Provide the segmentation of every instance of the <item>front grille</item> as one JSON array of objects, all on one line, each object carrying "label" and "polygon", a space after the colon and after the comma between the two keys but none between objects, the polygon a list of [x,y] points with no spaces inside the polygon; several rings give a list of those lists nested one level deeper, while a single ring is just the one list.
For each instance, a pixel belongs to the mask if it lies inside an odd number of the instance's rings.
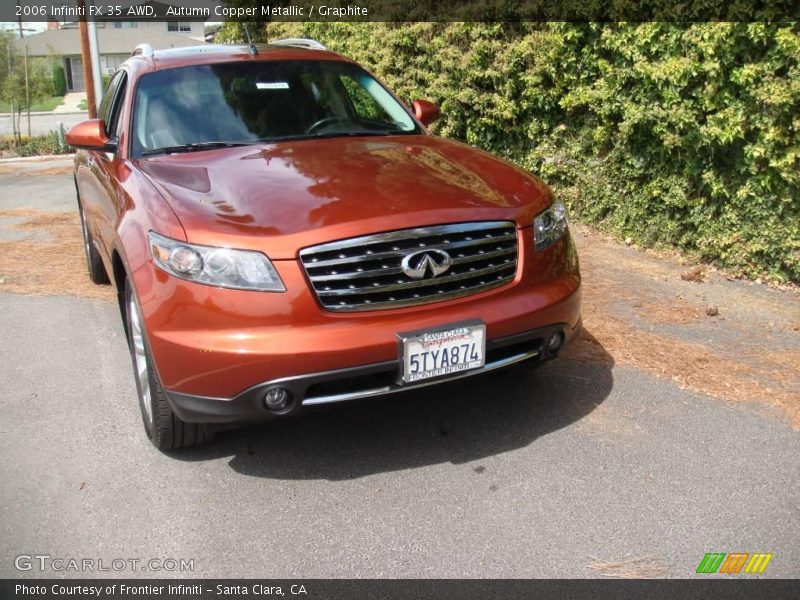
[{"label": "front grille", "polygon": [[[322,305],[330,311],[357,311],[396,308],[445,300],[477,293],[503,285],[513,280],[516,272],[518,249],[516,229],[512,222],[478,222],[408,229],[348,239],[307,248],[300,252],[300,257],[310,281]],[[406,274],[401,267],[403,258],[416,251],[441,250],[450,255],[451,265],[447,271],[433,278],[430,269],[423,279],[415,279]]]}]

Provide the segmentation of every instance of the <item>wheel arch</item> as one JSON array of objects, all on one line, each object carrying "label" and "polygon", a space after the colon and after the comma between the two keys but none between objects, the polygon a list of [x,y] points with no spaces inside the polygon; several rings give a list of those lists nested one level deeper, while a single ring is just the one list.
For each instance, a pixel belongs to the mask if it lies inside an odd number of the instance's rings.
[{"label": "wheel arch", "polygon": [[126,336],[129,334],[126,316],[125,295],[125,287],[128,276],[127,270],[121,254],[115,246],[112,250],[111,258],[113,279],[119,308],[125,330]]}]

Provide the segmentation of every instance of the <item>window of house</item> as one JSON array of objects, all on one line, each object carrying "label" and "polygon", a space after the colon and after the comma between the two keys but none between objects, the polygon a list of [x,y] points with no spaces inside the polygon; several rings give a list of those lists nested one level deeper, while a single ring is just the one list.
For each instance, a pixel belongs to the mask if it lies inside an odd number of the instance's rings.
[{"label": "window of house", "polygon": [[191,22],[187,21],[167,21],[167,28],[169,32],[191,32]]},{"label": "window of house", "polygon": [[138,23],[136,22],[116,21],[118,22],[114,22],[114,28],[118,29],[133,28],[138,28]]},{"label": "window of house", "polygon": [[118,69],[127,59],[129,55],[103,55],[101,58],[101,63],[103,66],[105,75],[109,75],[115,73]]}]

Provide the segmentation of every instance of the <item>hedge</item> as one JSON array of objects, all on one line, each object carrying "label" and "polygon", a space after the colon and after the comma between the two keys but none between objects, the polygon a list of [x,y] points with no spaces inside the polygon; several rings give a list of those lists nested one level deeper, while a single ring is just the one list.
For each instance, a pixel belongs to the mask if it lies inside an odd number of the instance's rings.
[{"label": "hedge", "polygon": [[[573,216],[622,238],[627,237],[644,246],[675,247],[737,275],[800,282],[800,31],[797,24],[717,23],[572,24],[568,23],[268,23],[253,32],[260,41],[285,36],[311,36],[371,69],[404,99],[427,97],[441,105],[443,117],[434,129],[437,134],[465,141],[508,159],[541,176],[569,206]],[[242,41],[241,24],[228,23],[220,35],[230,41]]]},{"label": "hedge", "polygon": [[5,136],[0,136],[0,156],[7,157],[23,157],[47,155],[68,154],[74,151],[72,148],[60,142],[58,135],[54,130],[46,134],[29,138],[22,135],[19,146],[15,141],[13,137],[9,135]]},{"label": "hedge", "polygon": [[54,64],[52,68],[53,78],[53,96],[64,96],[67,92],[67,82],[64,67],[60,64]]}]

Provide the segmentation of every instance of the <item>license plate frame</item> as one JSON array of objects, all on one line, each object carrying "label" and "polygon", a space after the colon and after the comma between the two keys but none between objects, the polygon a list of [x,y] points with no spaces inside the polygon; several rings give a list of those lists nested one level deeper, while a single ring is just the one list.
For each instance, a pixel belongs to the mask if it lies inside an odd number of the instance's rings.
[{"label": "license plate frame", "polygon": [[[397,334],[400,367],[398,377],[398,384],[406,386],[456,376],[483,368],[486,360],[486,326],[483,321],[475,319],[407,332]],[[442,346],[448,347],[450,353],[447,358],[447,365],[443,366],[444,359],[443,355],[431,355],[423,356],[422,353],[437,349],[441,351]],[[450,364],[454,346],[459,347],[457,365]],[[417,369],[413,368],[413,356],[417,354]],[[428,359],[434,362],[433,368],[426,368]],[[477,360],[468,360],[473,357],[475,351],[479,354]],[[438,360],[439,366],[435,367]],[[466,344],[467,348],[462,347]]]}]

